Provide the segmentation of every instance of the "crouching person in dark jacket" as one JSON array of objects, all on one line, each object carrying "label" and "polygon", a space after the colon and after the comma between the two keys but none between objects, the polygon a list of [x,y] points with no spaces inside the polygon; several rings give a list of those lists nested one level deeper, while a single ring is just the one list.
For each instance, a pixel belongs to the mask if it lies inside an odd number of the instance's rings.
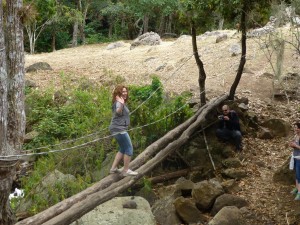
[{"label": "crouching person in dark jacket", "polygon": [[218,116],[219,120],[219,126],[216,132],[216,136],[220,139],[224,141],[234,141],[235,147],[236,147],[236,151],[241,151],[242,149],[242,135],[240,129],[239,119],[237,114],[234,110],[230,110],[229,106],[225,104],[222,108],[223,115]]}]

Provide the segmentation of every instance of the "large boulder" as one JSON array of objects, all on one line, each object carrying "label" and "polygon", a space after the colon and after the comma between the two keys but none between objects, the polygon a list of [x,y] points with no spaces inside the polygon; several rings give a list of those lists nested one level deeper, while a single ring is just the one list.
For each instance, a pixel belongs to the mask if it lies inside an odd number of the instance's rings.
[{"label": "large boulder", "polygon": [[230,178],[239,180],[247,176],[247,174],[245,170],[241,168],[229,168],[222,171],[222,175],[227,177]]},{"label": "large boulder", "polygon": [[192,199],[186,198],[185,198],[181,196],[174,201],[174,204],[176,211],[178,214],[186,224],[198,223],[202,223],[206,220],[202,213],[198,210],[195,203]]},{"label": "large boulder", "polygon": [[33,72],[37,72],[39,70],[53,70],[50,65],[46,62],[38,62],[36,63],[35,63],[26,68],[25,71],[28,73]]},{"label": "large boulder", "polygon": [[193,189],[192,192],[192,196],[196,203],[197,207],[201,210],[207,210],[212,206],[214,202],[217,197],[224,193],[224,191],[220,183],[215,180],[208,180],[210,181],[205,180],[195,184]]},{"label": "large boulder", "polygon": [[240,225],[245,224],[245,221],[243,219],[241,211],[236,207],[234,206],[227,206],[223,208],[222,208],[208,224],[209,225]]},{"label": "large boulder", "polygon": [[[64,174],[57,170],[54,170],[54,171],[50,173],[42,179],[42,182],[31,190],[32,193],[36,193],[37,198],[44,199],[49,199],[51,198],[50,189],[51,191],[55,190],[57,185],[67,188],[69,183],[71,182],[75,182],[76,178],[72,175],[68,174]],[[24,198],[19,205],[19,208],[17,208],[17,212],[19,213],[28,212],[33,205],[34,204],[31,200],[30,198]],[[26,192],[25,195],[26,197]]]},{"label": "large boulder", "polygon": [[93,210],[86,214],[76,221],[70,225],[125,225],[123,224],[138,225],[142,224],[145,225],[156,225],[156,222],[151,210],[149,203],[143,198],[139,197],[134,197],[132,200],[131,197],[116,197],[107,202],[100,205]]},{"label": "large boulder", "polygon": [[223,207],[228,206],[236,206],[237,208],[241,208],[248,205],[248,202],[244,199],[238,196],[233,195],[229,194],[223,194],[217,198],[211,211],[211,214],[214,215],[218,213]]},{"label": "large boulder", "polygon": [[270,119],[266,121],[261,125],[266,128],[267,128],[271,131],[274,136],[279,137],[286,137],[290,134],[291,128],[290,124],[287,122],[281,119]]},{"label": "large boulder", "polygon": [[161,44],[161,40],[160,35],[154,32],[148,32],[144,34],[135,39],[132,44],[131,43],[130,49],[132,49],[140,45],[148,45],[152,46],[155,45],[159,45]]},{"label": "large boulder", "polygon": [[174,196],[165,196],[165,197],[160,199],[156,201],[152,207],[152,211],[155,217],[158,224],[171,225],[177,224],[181,224],[181,221],[178,216],[176,212],[176,210],[174,204],[173,205],[175,198]]}]

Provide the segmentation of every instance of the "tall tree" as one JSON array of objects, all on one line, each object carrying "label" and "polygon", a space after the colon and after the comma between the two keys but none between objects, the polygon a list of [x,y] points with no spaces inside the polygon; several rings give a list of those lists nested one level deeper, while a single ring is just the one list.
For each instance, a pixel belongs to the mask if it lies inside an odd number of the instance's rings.
[{"label": "tall tree", "polygon": [[[23,36],[23,32],[22,19],[24,15],[24,10],[22,4],[22,0],[7,0],[6,3],[5,11],[3,11],[3,2],[0,0],[0,113],[1,117],[0,124],[0,155],[3,156],[20,153],[24,136],[25,126],[24,97],[24,59]],[[1,156],[0,161],[0,224],[10,225],[15,223],[15,218],[10,208],[9,197],[15,172],[16,160],[10,160]]]},{"label": "tall tree", "polygon": [[26,6],[26,8],[31,11],[29,12],[28,10],[27,14],[31,14],[27,17],[26,21],[25,26],[29,41],[30,47],[30,53],[33,54],[35,53],[35,48],[36,42],[41,33],[42,32],[43,32],[46,26],[52,23],[53,17],[55,14],[55,8],[56,4],[55,0],[25,0],[24,2]]},{"label": "tall tree", "polygon": [[240,21],[240,23],[242,34],[241,44],[242,46],[242,53],[239,66],[238,69],[237,74],[233,83],[230,89],[229,95],[229,99],[232,100],[234,99],[234,96],[238,85],[242,76],[243,70],[244,70],[244,66],[246,62],[246,17],[249,9],[248,5],[249,1],[247,0],[242,0],[241,23]]}]

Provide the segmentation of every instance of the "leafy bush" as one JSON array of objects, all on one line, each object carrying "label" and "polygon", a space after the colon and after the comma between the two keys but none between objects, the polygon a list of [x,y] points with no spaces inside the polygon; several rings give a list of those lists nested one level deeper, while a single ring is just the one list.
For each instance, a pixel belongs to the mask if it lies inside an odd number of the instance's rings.
[{"label": "leafy bush", "polygon": [[[51,89],[41,92],[35,89],[27,93],[26,100],[26,105],[28,109],[27,122],[33,130],[38,131],[38,136],[24,145],[25,149],[34,148],[36,152],[44,152],[50,150],[63,150],[43,156],[38,156],[34,170],[29,176],[23,179],[22,185],[25,190],[25,195],[34,202],[31,212],[36,213],[84,189],[98,179],[94,177],[94,171],[101,171],[105,158],[117,147],[114,139],[109,138],[108,128],[111,118],[111,89],[103,87],[98,87],[83,79],[80,84],[75,86],[68,81],[69,77],[62,74],[63,84],[64,89],[58,93]],[[189,95],[184,95],[169,97],[164,93],[160,80],[154,76],[151,85],[129,87],[130,96],[129,107],[131,111],[131,127],[130,134],[135,150],[135,155],[144,150],[147,146],[184,121],[192,114],[191,110],[185,102]],[[65,174],[73,174],[77,180],[64,184],[58,183],[47,190],[49,198],[45,201],[39,193],[34,193],[34,187],[38,187],[46,175],[56,169]]]}]

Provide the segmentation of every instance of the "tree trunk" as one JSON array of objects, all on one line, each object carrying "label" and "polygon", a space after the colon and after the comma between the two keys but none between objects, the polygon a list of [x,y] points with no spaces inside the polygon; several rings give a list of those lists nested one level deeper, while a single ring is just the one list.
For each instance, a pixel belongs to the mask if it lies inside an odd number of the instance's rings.
[{"label": "tree trunk", "polygon": [[166,29],[166,33],[172,33],[172,28],[173,16],[171,13],[168,17]]},{"label": "tree trunk", "polygon": [[[147,179],[151,184],[151,185],[159,183],[162,183],[170,180],[173,179],[185,176],[192,171],[198,171],[203,167],[200,166],[196,166],[198,167],[187,168],[189,169],[184,169],[173,172],[172,172]],[[136,184],[131,188],[133,189],[138,189],[143,187],[145,185],[141,182],[137,184]]]},{"label": "tree trunk", "polygon": [[22,7],[22,0],[12,0],[7,2],[8,15],[6,23],[7,27],[7,33],[8,39],[6,40],[7,44],[7,52],[8,79],[9,81],[8,90],[8,140],[9,146],[11,146],[15,154],[21,151],[25,133],[25,109],[24,105],[25,97],[25,87],[24,76],[25,72],[24,65],[24,57],[23,34],[23,26],[21,23],[18,12]]},{"label": "tree trunk", "polygon": [[[1,117],[0,124],[0,155],[4,155],[6,154],[7,144],[7,115],[8,111],[7,92],[7,73],[6,52],[5,42],[4,31],[4,23],[3,18],[4,17],[0,16],[0,119]],[[2,0],[0,0],[0,15],[3,15]]]},{"label": "tree trunk", "polygon": [[224,21],[224,17],[222,16],[220,16],[218,26],[218,30],[223,30]]},{"label": "tree trunk", "polygon": [[206,99],[205,86],[206,74],[203,63],[200,58],[198,51],[197,44],[196,35],[196,31],[194,21],[191,21],[191,25],[192,41],[193,51],[195,59],[199,72],[199,76],[198,80],[200,91],[200,105],[202,106],[206,104]]},{"label": "tree trunk", "polygon": [[146,14],[145,13],[143,21],[143,25],[144,31],[143,29],[143,34],[148,32],[149,26],[149,16],[150,15]]},{"label": "tree trunk", "polygon": [[158,31],[158,33],[161,37],[165,32],[165,25],[166,21],[165,20],[165,16],[163,15],[161,15],[160,20]]},{"label": "tree trunk", "polygon": [[109,24],[109,28],[108,37],[111,38],[112,38],[113,28],[113,19],[111,19]]},{"label": "tree trunk", "polygon": [[52,48],[52,52],[56,51],[56,37],[55,33],[52,33],[52,43],[51,44]]},{"label": "tree trunk", "polygon": [[238,70],[234,81],[230,89],[229,98],[231,101],[232,99],[233,101],[236,90],[241,78],[243,72],[244,66],[246,62],[246,16],[248,8],[248,2],[247,0],[243,0],[243,4],[241,18],[241,23],[242,37],[241,41],[242,47],[242,53]]},{"label": "tree trunk", "polygon": [[84,29],[85,29],[87,13],[88,12],[89,4],[90,4],[89,1],[86,1],[85,3],[85,7],[82,7],[82,1],[80,0],[78,2],[79,10],[82,12],[83,18],[79,26],[81,40],[82,42],[82,44],[86,44],[86,39]]},{"label": "tree trunk", "polygon": [[143,175],[148,173],[170,154],[186,143],[194,132],[198,129],[208,113],[222,102],[229,96],[224,95],[219,98],[213,100],[208,104],[200,108],[195,115],[182,124],[166,134],[166,135],[149,146],[130,164],[130,167],[134,169],[140,167],[138,170],[139,174],[135,177],[123,177],[120,175],[111,175],[103,179],[91,187],[61,202],[38,214],[30,218],[20,221],[16,225],[28,224],[32,225],[45,224],[68,224],[78,219],[83,215],[102,203],[109,200],[133,185],[138,180],[143,177]]},{"label": "tree trunk", "polygon": [[[4,13],[2,7],[3,5],[2,0],[0,0],[0,71],[1,75],[0,92],[0,111],[1,116],[0,129],[0,154],[2,156],[20,153],[23,141],[25,130],[24,94],[24,59],[23,36],[23,28],[19,16],[19,11],[22,7],[22,0],[14,0],[6,1],[6,13]],[[16,172],[16,161],[12,160],[6,160],[0,159],[0,224],[10,225],[15,223],[15,218],[10,208],[9,195],[11,191],[13,179]],[[3,19],[4,14],[6,15],[5,21],[6,29],[3,29],[4,24]],[[3,35],[5,31],[5,38]]]},{"label": "tree trunk", "polygon": [[73,26],[73,30],[72,43],[72,47],[76,47],[78,44],[78,40],[77,42],[78,36],[78,21],[74,22]]},{"label": "tree trunk", "polygon": [[[2,0],[0,0],[0,60],[0,118],[1,116],[0,125],[0,155],[7,155],[7,116],[8,112],[7,91],[7,73],[6,54],[6,50],[4,32],[3,9],[3,5]],[[1,214],[0,220],[0,224],[7,224],[9,225],[15,222],[9,205],[9,201],[8,197],[10,193],[10,189],[12,184],[12,176],[9,175],[10,168],[9,164],[8,166],[5,161],[0,160],[0,216]]]}]

